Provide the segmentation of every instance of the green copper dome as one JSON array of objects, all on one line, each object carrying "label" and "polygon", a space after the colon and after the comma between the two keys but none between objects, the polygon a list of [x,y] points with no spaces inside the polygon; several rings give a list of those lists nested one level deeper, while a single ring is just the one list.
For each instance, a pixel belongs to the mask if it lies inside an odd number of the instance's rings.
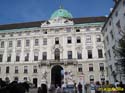
[{"label": "green copper dome", "polygon": [[71,12],[70,14],[67,10],[63,9],[59,9],[57,10],[52,14],[51,19],[58,18],[56,17],[67,18],[72,18]]}]

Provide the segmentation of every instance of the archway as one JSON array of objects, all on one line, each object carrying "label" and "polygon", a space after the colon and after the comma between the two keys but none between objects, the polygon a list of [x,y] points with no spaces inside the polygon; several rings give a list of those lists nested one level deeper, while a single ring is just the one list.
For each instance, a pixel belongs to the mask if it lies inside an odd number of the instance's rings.
[{"label": "archway", "polygon": [[64,77],[63,70],[63,68],[59,65],[55,65],[57,66],[52,67],[51,72],[51,84],[55,86],[55,87],[60,86],[61,86],[62,81]]}]

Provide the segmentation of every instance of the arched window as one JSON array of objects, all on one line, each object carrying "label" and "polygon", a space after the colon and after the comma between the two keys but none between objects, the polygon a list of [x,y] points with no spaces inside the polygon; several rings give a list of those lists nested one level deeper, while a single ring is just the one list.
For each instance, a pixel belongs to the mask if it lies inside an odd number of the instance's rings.
[{"label": "arched window", "polygon": [[57,47],[55,50],[55,60],[60,60],[60,51]]}]

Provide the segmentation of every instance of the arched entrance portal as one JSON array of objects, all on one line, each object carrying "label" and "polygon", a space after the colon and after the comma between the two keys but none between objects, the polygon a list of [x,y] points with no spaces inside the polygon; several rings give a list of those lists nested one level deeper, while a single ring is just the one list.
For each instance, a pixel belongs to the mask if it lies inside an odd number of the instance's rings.
[{"label": "arched entrance portal", "polygon": [[55,65],[57,66],[52,67],[51,72],[51,85],[52,83],[55,87],[60,86],[61,86],[62,81],[64,77],[63,70],[63,68],[59,65]]}]

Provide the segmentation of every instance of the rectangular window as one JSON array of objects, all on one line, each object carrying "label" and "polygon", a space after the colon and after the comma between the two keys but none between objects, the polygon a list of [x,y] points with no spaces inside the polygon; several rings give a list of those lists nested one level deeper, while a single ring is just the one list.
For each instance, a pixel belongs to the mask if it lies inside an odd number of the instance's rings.
[{"label": "rectangular window", "polygon": [[43,52],[43,57],[42,58],[43,60],[47,60],[47,52]]},{"label": "rectangular window", "polygon": [[47,38],[43,38],[43,45],[47,45]]},{"label": "rectangular window", "polygon": [[81,43],[81,38],[79,37],[77,37],[77,43]]},{"label": "rectangular window", "polygon": [[3,54],[0,54],[0,62],[4,61],[3,60]]},{"label": "rectangular window", "polygon": [[6,68],[6,74],[8,74],[10,69],[8,65]]},{"label": "rectangular window", "polygon": [[71,32],[71,28],[66,28],[67,33],[68,32]]},{"label": "rectangular window", "polygon": [[39,44],[39,39],[35,39],[35,46],[38,46]]},{"label": "rectangular window", "polygon": [[92,36],[88,35],[86,37],[86,43],[91,43],[91,37]]},{"label": "rectangular window", "polygon": [[38,52],[35,52],[34,55],[34,61],[38,61]]},{"label": "rectangular window", "polygon": [[10,62],[11,60],[11,54],[8,54],[7,58],[7,62]]},{"label": "rectangular window", "polygon": [[25,56],[25,61],[29,61],[29,53],[26,53]]},{"label": "rectangular window", "polygon": [[71,37],[67,37],[67,43],[70,44],[72,43]]},{"label": "rectangular window", "polygon": [[109,39],[107,35],[106,40],[108,45],[109,43]]},{"label": "rectangular window", "polygon": [[4,48],[4,41],[1,41],[1,48]]},{"label": "rectangular window", "polygon": [[93,64],[89,64],[89,71],[93,71]]},{"label": "rectangular window", "polygon": [[88,59],[92,59],[92,50],[88,50]]},{"label": "rectangular window", "polygon": [[101,36],[99,35],[96,36],[96,41],[99,42],[101,42]]},{"label": "rectangular window", "polygon": [[98,58],[103,58],[103,54],[102,49],[98,49]]},{"label": "rectangular window", "polygon": [[78,64],[78,72],[82,72],[83,71],[82,66],[82,64]]},{"label": "rectangular window", "polygon": [[81,52],[77,52],[77,59],[82,59],[82,53]]},{"label": "rectangular window", "polygon": [[72,51],[68,51],[68,59],[72,59]]},{"label": "rectangular window", "polygon": [[92,75],[90,75],[90,82],[94,82],[94,76]]},{"label": "rectangular window", "polygon": [[47,34],[47,29],[43,29],[43,34]]},{"label": "rectangular window", "polygon": [[20,54],[16,54],[16,62],[19,62],[20,60]]},{"label": "rectangular window", "polygon": [[59,38],[57,36],[55,39],[55,44],[59,44]]},{"label": "rectangular window", "polygon": [[12,41],[9,41],[9,47],[12,47]]},{"label": "rectangular window", "polygon": [[17,47],[21,47],[21,40],[17,40]]},{"label": "rectangular window", "polygon": [[24,73],[28,73],[28,67],[26,66],[24,66]]},{"label": "rectangular window", "polygon": [[111,57],[110,50],[108,50],[108,54],[110,60]]},{"label": "rectangular window", "polygon": [[30,46],[30,40],[26,40],[26,47]]},{"label": "rectangular window", "polygon": [[113,31],[111,30],[110,34],[112,38],[113,40],[114,38]]},{"label": "rectangular window", "polygon": [[80,32],[80,29],[76,29],[76,32]]},{"label": "rectangular window", "polygon": [[100,63],[99,65],[100,67],[100,71],[104,71],[104,63]]},{"label": "rectangular window", "polygon": [[18,66],[15,66],[15,74],[18,74]]},{"label": "rectangular window", "polygon": [[37,66],[34,66],[33,69],[33,73],[37,73]]}]

